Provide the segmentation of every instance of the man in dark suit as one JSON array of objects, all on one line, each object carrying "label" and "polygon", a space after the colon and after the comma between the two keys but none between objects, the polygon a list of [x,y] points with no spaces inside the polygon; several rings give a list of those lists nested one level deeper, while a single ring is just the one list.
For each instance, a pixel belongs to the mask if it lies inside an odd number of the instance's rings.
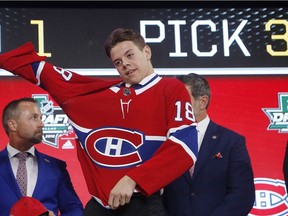
[{"label": "man in dark suit", "polygon": [[[10,208],[23,196],[29,196],[38,200],[50,211],[50,215],[58,215],[58,211],[63,216],[83,216],[83,206],[73,187],[65,162],[41,153],[37,151],[34,145],[42,141],[43,128],[42,115],[36,101],[32,98],[22,98],[11,102],[3,109],[2,122],[3,126],[9,138],[9,143],[5,149],[0,152],[0,216],[9,216]],[[19,153],[23,153],[27,156],[23,164],[26,183],[22,189],[22,183],[18,182],[18,166],[20,163],[18,157]]]},{"label": "man in dark suit", "polygon": [[217,124],[210,119],[207,113],[207,109],[209,105],[211,96],[209,84],[203,77],[195,74],[183,75],[178,77],[185,85],[191,97],[192,104],[198,126],[198,145],[199,153],[195,166],[173,182],[164,189],[163,200],[168,212],[170,216],[245,216],[249,213],[253,206],[255,197],[255,191],[252,168],[244,137],[232,131]]}]

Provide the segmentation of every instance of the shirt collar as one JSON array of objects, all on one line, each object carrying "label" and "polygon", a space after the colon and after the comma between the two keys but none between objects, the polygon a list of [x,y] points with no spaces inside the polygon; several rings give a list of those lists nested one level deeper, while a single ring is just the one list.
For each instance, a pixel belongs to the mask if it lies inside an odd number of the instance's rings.
[{"label": "shirt collar", "polygon": [[[149,75],[143,79],[141,79],[143,80],[136,85],[139,85],[144,86],[145,85],[156,76],[158,75],[154,72],[153,73]],[[131,87],[131,84],[125,83],[125,87]]]},{"label": "shirt collar", "polygon": [[[13,157],[20,152],[20,151],[16,149],[9,144],[8,143],[7,148],[9,158],[12,158]],[[29,150],[25,151],[27,152],[34,156],[35,156],[35,148],[33,145]]]},{"label": "shirt collar", "polygon": [[207,114],[206,118],[199,122],[198,121],[197,127],[199,131],[203,134],[205,134],[207,128],[210,121],[210,119],[208,115]]}]

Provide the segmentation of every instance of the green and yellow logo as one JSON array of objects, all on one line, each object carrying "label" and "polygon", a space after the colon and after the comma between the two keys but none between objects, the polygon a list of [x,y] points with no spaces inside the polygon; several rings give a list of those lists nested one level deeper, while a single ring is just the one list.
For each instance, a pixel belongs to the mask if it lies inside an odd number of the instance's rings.
[{"label": "green and yellow logo", "polygon": [[288,93],[278,93],[278,101],[279,107],[277,108],[264,108],[262,109],[264,112],[268,117],[270,121],[270,123],[268,127],[266,128],[269,130],[278,130],[279,133],[288,133]]}]

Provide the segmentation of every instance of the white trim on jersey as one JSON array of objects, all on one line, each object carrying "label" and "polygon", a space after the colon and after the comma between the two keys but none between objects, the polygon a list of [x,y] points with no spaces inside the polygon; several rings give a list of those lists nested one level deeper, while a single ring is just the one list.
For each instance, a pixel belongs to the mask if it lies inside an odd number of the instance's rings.
[{"label": "white trim on jersey", "polygon": [[116,93],[120,90],[119,86],[114,86],[110,87],[110,89],[111,90],[115,93]]},{"label": "white trim on jersey", "polygon": [[194,162],[194,165],[197,159],[196,155],[194,153],[185,143],[173,136],[172,136],[168,138],[170,139],[170,140],[176,143],[181,145],[186,152],[190,155]]},{"label": "white trim on jersey", "polygon": [[160,141],[166,141],[167,139],[167,137],[163,136],[145,136],[145,140]]},{"label": "white trim on jersey", "polygon": [[70,124],[75,128],[80,131],[85,133],[89,133],[89,131],[93,130],[91,129],[82,127],[78,125],[71,120],[69,119]]},{"label": "white trim on jersey", "polygon": [[[179,130],[189,127],[189,125],[182,125],[179,127],[170,128],[167,133],[167,137],[169,137],[174,133]],[[195,123],[191,124],[192,125]]]},{"label": "white trim on jersey", "polygon": [[[167,137],[163,136],[153,136],[145,135],[145,140],[150,141],[166,141],[167,139]],[[70,124],[75,128],[80,131],[85,133],[89,133],[92,129],[88,129],[88,128],[81,127],[75,123],[73,121],[69,119]]]},{"label": "white trim on jersey", "polygon": [[91,196],[100,204],[104,207],[108,209],[111,209],[109,205],[105,206],[101,200],[102,199],[100,199],[97,197],[93,195]]},{"label": "white trim on jersey", "polygon": [[157,78],[147,85],[142,88],[138,89],[135,90],[136,95],[138,95],[142,93],[153,86],[157,84],[162,78],[161,77],[157,77]]},{"label": "white trim on jersey", "polygon": [[[154,72],[155,73],[153,73],[147,77],[144,78],[139,84],[139,85],[143,86],[143,87],[135,89],[135,94],[138,95],[144,92],[148,89],[152,87],[158,83],[162,78],[163,77],[159,77],[159,75]],[[114,92],[115,93],[119,92],[120,88],[121,88],[121,84],[123,84],[123,82],[121,83],[110,87],[110,90]],[[150,84],[149,82],[154,77],[157,76]],[[125,83],[126,87],[130,87],[130,85],[126,84]]]},{"label": "white trim on jersey", "polygon": [[38,81],[36,85],[39,86],[40,86],[41,82],[40,77],[45,64],[44,60],[43,62],[42,60],[39,64],[38,69],[37,67],[36,78]]}]

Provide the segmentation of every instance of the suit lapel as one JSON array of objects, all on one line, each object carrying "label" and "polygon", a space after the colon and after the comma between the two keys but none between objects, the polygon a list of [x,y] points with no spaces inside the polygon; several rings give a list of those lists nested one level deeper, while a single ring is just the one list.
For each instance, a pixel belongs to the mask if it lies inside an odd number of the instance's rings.
[{"label": "suit lapel", "polygon": [[218,133],[218,129],[219,129],[218,125],[214,123],[214,122],[210,120],[210,122],[205,133],[198,156],[198,160],[196,162],[192,181],[193,180],[197,178],[197,176],[201,170],[201,168],[205,165],[206,161],[209,157],[212,157],[211,154],[218,144],[220,139],[220,134]]},{"label": "suit lapel", "polygon": [[49,169],[47,169],[47,165],[48,167],[50,163],[50,160],[44,155],[39,152],[35,149],[35,154],[37,158],[38,164],[38,175],[37,180],[34,191],[33,192],[33,197],[37,198],[41,192],[42,191],[41,188],[44,187],[45,187],[45,183],[47,178],[45,177],[51,175],[49,172]]},{"label": "suit lapel", "polygon": [[14,175],[12,169],[8,155],[8,152],[6,147],[4,150],[0,152],[0,174],[7,183],[7,184],[11,189],[11,190],[15,192],[15,193],[19,198],[22,196],[19,188]]},{"label": "suit lapel", "polygon": [[185,179],[187,180],[189,184],[192,184],[192,179],[189,171],[186,171],[184,174]]}]

